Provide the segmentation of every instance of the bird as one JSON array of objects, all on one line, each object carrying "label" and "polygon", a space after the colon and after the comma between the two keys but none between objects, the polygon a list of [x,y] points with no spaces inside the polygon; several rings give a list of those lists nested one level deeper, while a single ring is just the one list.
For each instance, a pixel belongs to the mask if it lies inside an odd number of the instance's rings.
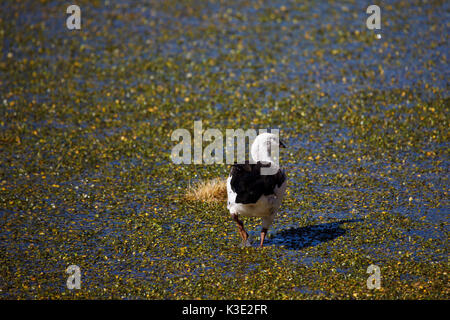
[{"label": "bird", "polygon": [[[236,163],[232,165],[229,176],[227,179],[227,197],[228,195],[227,208],[230,213],[232,219],[236,224],[244,246],[250,246],[248,238],[249,237],[239,216],[256,217],[262,217],[262,225],[260,241],[260,247],[262,248],[268,230],[272,224],[286,192],[287,182],[287,178],[285,173],[274,160],[271,153],[275,146],[286,148],[285,144],[280,141],[277,135],[268,132],[257,135],[251,147],[251,156],[253,161],[245,161],[245,163]],[[264,169],[267,173],[269,169],[271,174],[262,174]]]}]

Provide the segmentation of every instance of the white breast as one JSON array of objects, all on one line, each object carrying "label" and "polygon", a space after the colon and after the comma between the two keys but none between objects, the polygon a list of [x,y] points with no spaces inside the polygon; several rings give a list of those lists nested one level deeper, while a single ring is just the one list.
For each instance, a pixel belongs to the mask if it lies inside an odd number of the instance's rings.
[{"label": "white breast", "polygon": [[281,204],[283,198],[285,194],[287,183],[286,179],[280,187],[275,186],[274,192],[275,194],[266,196],[264,195],[261,196],[256,203],[250,204],[235,203],[236,198],[237,194],[231,189],[231,176],[227,180],[227,186],[228,200],[227,207],[231,214],[237,214],[245,216],[262,217],[269,216],[276,212]]}]

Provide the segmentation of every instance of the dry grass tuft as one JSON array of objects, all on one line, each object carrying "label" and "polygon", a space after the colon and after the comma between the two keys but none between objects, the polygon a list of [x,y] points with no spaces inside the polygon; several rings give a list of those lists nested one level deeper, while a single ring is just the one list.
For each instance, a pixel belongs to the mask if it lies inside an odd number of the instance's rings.
[{"label": "dry grass tuft", "polygon": [[226,180],[221,178],[215,178],[210,180],[205,181],[201,181],[197,183],[193,186],[189,186],[185,196],[186,200],[192,200],[208,202],[223,201],[227,199],[227,193]]}]

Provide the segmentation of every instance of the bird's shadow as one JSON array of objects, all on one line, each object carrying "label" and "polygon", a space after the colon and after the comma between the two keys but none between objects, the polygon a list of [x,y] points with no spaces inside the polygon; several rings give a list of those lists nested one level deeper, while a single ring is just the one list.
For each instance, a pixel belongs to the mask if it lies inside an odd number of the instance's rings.
[{"label": "bird's shadow", "polygon": [[339,221],[308,226],[296,228],[291,228],[279,231],[271,236],[266,243],[267,245],[284,246],[284,248],[292,250],[298,250],[309,247],[315,246],[321,243],[329,241],[345,234],[346,230],[340,227],[342,224],[362,221],[362,219],[348,219]]}]

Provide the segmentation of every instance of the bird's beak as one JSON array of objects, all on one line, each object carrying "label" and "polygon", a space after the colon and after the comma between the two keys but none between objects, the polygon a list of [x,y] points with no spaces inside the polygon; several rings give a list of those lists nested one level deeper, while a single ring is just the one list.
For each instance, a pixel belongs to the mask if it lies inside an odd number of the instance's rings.
[{"label": "bird's beak", "polygon": [[279,147],[284,148],[286,148],[286,146],[280,139],[279,141]]}]

